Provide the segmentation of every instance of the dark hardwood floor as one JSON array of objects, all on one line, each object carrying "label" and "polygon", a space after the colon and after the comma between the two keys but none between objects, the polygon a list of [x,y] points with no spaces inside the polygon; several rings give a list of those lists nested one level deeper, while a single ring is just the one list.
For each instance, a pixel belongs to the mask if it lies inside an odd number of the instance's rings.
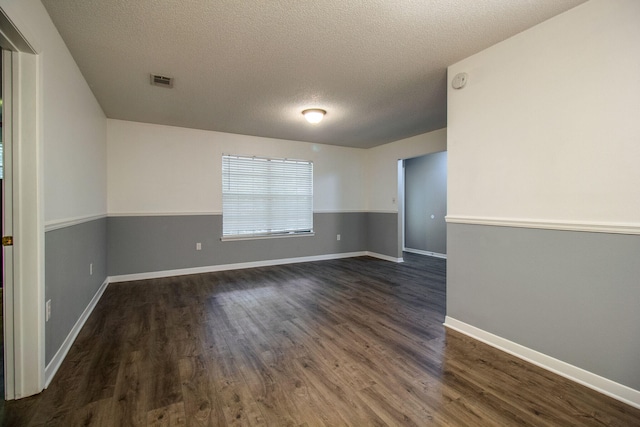
[{"label": "dark hardwood floor", "polygon": [[14,426],[129,426],[203,426],[246,425],[292,426],[447,425],[463,426],[512,425],[640,426],[640,411],[442,327],[445,310],[445,260],[407,254],[405,264],[396,264],[366,257],[232,271],[110,285],[78,337],[49,388],[38,396],[5,403],[4,424]]}]

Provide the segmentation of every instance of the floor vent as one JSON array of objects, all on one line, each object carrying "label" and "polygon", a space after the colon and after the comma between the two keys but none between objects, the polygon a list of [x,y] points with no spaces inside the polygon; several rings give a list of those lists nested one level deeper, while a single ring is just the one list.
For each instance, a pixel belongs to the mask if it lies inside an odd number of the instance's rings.
[{"label": "floor vent", "polygon": [[162,75],[151,74],[150,77],[150,81],[151,85],[169,88],[173,88],[173,78],[171,77],[162,76]]}]

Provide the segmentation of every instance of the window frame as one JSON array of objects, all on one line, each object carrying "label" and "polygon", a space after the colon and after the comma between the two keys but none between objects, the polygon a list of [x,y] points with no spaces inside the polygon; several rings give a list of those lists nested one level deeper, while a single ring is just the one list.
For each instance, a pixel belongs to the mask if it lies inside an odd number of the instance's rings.
[{"label": "window frame", "polygon": [[[313,187],[313,161],[284,158],[222,154],[222,241],[265,239],[289,237],[314,236]],[[256,227],[243,229],[236,225],[243,221],[237,217],[231,220],[236,228],[227,228],[226,218],[234,213],[253,211],[257,217],[260,210],[269,212],[268,216],[257,218],[253,223]],[[303,226],[280,228],[284,224],[291,225],[298,222]],[[287,217],[290,212],[298,212],[302,217]],[[258,228],[261,222],[273,228]],[[246,179],[248,173],[257,173],[253,178]],[[286,170],[285,165],[298,166],[299,171],[292,167]],[[248,210],[240,208],[243,205],[252,204]],[[272,182],[280,180],[280,186],[274,186]],[[306,170],[299,168],[300,164],[308,169]],[[241,168],[232,171],[230,167]],[[235,173],[236,182],[232,182]]]}]

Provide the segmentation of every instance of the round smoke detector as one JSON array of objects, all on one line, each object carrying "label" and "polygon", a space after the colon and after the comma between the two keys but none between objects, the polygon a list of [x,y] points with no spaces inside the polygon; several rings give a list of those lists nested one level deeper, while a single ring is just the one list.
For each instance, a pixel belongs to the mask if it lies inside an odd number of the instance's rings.
[{"label": "round smoke detector", "polygon": [[463,88],[466,84],[468,80],[468,74],[463,72],[464,73],[460,73],[456,74],[452,81],[452,87],[455,89],[459,89]]}]

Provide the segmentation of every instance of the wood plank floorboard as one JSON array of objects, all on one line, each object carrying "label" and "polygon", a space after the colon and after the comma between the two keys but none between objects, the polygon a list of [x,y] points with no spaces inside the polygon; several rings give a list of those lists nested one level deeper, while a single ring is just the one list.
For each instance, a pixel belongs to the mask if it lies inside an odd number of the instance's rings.
[{"label": "wood plank floorboard", "polygon": [[405,253],[405,263],[398,264],[365,257],[249,269],[115,284],[110,284],[78,336],[49,388],[37,396],[4,403],[0,416],[5,426],[512,426],[640,426],[640,411],[444,327],[446,292],[446,260]]}]

